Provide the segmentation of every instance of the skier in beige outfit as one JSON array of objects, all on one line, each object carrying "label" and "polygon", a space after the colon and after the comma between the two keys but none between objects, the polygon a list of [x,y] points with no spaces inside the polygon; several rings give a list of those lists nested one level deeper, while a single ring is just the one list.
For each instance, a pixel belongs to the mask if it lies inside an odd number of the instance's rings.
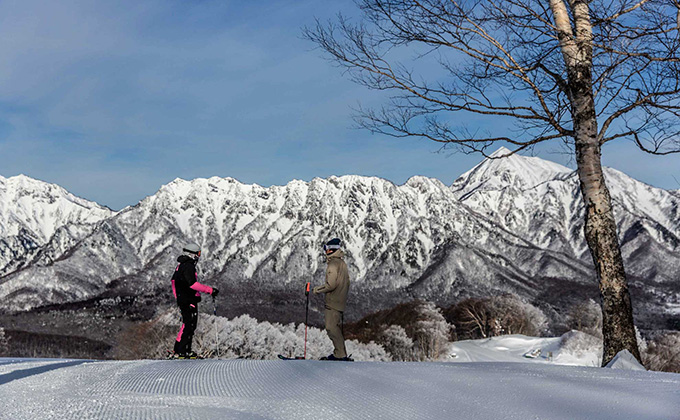
[{"label": "skier in beige outfit", "polygon": [[325,327],[328,335],[334,346],[334,353],[321,359],[328,360],[351,361],[347,354],[344,341],[343,330],[343,317],[350,283],[347,266],[343,259],[344,254],[341,248],[342,243],[340,239],[335,238],[324,244],[324,250],[326,254],[328,265],[326,272],[326,280],[324,285],[315,287],[312,292],[315,294],[325,293]]}]

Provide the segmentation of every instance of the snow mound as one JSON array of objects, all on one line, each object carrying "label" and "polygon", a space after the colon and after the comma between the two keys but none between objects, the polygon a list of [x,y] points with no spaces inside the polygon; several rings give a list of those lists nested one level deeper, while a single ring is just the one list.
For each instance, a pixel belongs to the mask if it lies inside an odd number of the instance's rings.
[{"label": "snow mound", "polygon": [[621,350],[606,366],[606,368],[628,370],[641,370],[645,372],[646,368],[640,364],[636,358],[627,350]]},{"label": "snow mound", "polygon": [[[560,353],[561,337],[532,337],[518,334],[516,335],[506,335],[484,339],[456,341],[450,344],[449,351],[450,362],[458,363],[475,362],[482,362],[543,363],[553,362],[553,357],[558,358]],[[555,364],[568,364],[587,365],[579,360],[575,363],[572,361],[564,363],[555,360]]]}]

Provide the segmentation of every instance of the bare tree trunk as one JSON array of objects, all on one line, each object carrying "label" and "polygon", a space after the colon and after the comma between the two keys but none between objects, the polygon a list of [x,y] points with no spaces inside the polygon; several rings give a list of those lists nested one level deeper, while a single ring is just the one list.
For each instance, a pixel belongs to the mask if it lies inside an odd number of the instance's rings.
[{"label": "bare tree trunk", "polygon": [[[611,199],[602,171],[600,146],[593,136],[579,139],[577,130],[576,152],[580,185],[585,207],[585,235],[594,263],[599,283],[603,316],[602,330],[604,347],[603,351],[602,366],[606,365],[619,351],[627,349],[639,360],[641,360],[638,348],[634,327],[631,301],[618,240],[615,221],[612,210]],[[585,126],[596,124],[592,122]],[[584,131],[591,131],[584,127]]]},{"label": "bare tree trunk", "polygon": [[619,351],[627,349],[641,361],[634,328],[631,302],[613,214],[610,195],[604,179],[601,163],[601,147],[598,137],[597,117],[594,99],[592,75],[592,31],[588,3],[583,0],[573,0],[570,4],[574,20],[574,28],[569,22],[569,16],[563,0],[550,0],[551,5],[569,81],[569,94],[572,110],[576,158],[581,190],[585,206],[585,235],[594,263],[599,283],[603,316],[603,351],[602,366],[606,365]]}]

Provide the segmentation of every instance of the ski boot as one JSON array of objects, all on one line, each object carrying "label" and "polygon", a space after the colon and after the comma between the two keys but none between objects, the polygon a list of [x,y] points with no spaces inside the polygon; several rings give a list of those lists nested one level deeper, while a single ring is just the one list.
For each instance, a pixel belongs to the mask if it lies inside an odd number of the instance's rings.
[{"label": "ski boot", "polygon": [[340,358],[335,357],[333,354],[329,354],[331,355],[325,357],[321,357],[320,360],[325,361],[354,361],[351,357],[351,355]]},{"label": "ski boot", "polygon": [[193,351],[190,351],[186,353],[179,356],[180,359],[203,359],[197,353]]},{"label": "ski boot", "polygon": [[169,352],[168,359],[190,360],[199,359],[204,359],[195,352],[193,351],[185,353],[177,353],[173,352]]}]

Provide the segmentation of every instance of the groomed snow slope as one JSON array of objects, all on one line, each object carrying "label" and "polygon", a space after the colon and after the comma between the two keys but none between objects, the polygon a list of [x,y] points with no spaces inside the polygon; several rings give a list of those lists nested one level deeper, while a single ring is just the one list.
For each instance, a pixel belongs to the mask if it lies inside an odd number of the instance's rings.
[{"label": "groomed snow slope", "polygon": [[680,375],[663,373],[517,363],[409,363],[225,360],[161,361],[109,361],[0,359],[0,394],[2,401],[1,419],[159,419],[464,419],[471,420],[504,419],[579,419],[600,420],[607,419],[666,420],[678,418],[680,411]]}]

